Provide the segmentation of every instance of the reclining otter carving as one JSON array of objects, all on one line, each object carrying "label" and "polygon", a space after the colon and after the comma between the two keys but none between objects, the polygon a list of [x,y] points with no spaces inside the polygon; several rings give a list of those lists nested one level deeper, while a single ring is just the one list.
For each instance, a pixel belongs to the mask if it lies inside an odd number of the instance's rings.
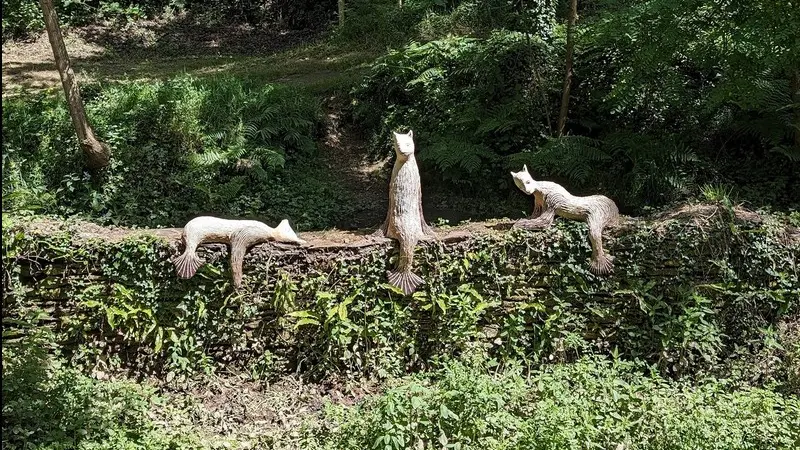
[{"label": "reclining otter carving", "polygon": [[545,181],[535,181],[529,173],[527,167],[523,165],[523,170],[519,172],[510,172],[517,187],[528,195],[533,195],[535,200],[533,213],[530,218],[518,220],[513,227],[527,229],[546,228],[552,225],[556,215],[569,219],[588,222],[589,238],[592,249],[590,271],[599,275],[613,274],[613,257],[604,252],[602,241],[602,231],[606,226],[616,224],[619,214],[616,204],[610,198],[600,195],[596,195],[580,197],[571,195],[567,190],[557,183]]},{"label": "reclining otter carving", "polygon": [[230,220],[207,216],[200,216],[189,221],[183,229],[182,236],[182,241],[185,247],[183,254],[173,260],[178,277],[186,279],[191,278],[205,262],[196,255],[197,246],[203,243],[224,243],[230,245],[230,258],[234,284],[237,289],[241,286],[242,274],[242,264],[246,251],[254,245],[272,240],[282,242],[305,244],[306,242],[298,237],[290,226],[288,220],[283,220],[275,229],[261,222],[252,220]]}]

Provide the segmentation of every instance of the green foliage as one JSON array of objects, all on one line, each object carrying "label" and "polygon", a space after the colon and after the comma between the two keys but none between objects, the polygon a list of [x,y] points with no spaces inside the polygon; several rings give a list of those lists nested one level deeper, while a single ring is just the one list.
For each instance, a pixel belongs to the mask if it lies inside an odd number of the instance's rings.
[{"label": "green foliage", "polygon": [[[156,0],[133,0],[124,2],[109,0],[55,0],[54,4],[62,27],[88,25],[101,23],[116,27],[144,19],[184,12],[189,14],[193,20],[207,26],[212,26],[232,24],[269,25],[301,29],[325,27],[336,9],[335,0],[317,1],[278,0],[267,3],[249,0],[230,1]],[[3,40],[29,37],[44,30],[44,24],[38,0],[3,0]]]},{"label": "green foliage", "polygon": [[[578,48],[575,93],[578,103],[573,117],[577,126],[591,128],[603,138],[616,135],[620,131],[635,133],[655,142],[666,137],[672,142],[660,152],[680,157],[682,149],[689,149],[706,170],[702,180],[695,179],[698,174],[675,174],[679,185],[690,186],[698,181],[721,181],[733,185],[752,202],[796,206],[798,199],[786,177],[797,171],[797,115],[797,68],[800,61],[794,28],[800,27],[798,9],[780,2],[767,2],[759,7],[746,2],[712,3],[694,0],[638,2],[623,0],[605,2],[584,19]],[[672,190],[682,197],[694,189]],[[671,166],[653,158],[660,170]],[[712,175],[708,169],[713,165],[718,170]],[[747,171],[740,174],[736,167],[746,167]],[[758,170],[766,166],[769,176]],[[756,187],[769,182],[769,187]]]},{"label": "green foliage", "polygon": [[272,221],[290,218],[299,228],[324,226],[348,210],[331,200],[341,198],[341,193],[318,172],[312,159],[316,152],[315,142],[321,114],[319,102],[302,92],[279,85],[258,85],[231,78],[198,79],[185,76],[161,82],[133,82],[85,86],[86,110],[99,137],[113,147],[112,165],[100,175],[86,174],[62,95],[41,94],[4,101],[3,180],[3,210],[33,210],[40,213],[91,216],[102,222],[154,226],[177,226],[199,212],[252,216]]},{"label": "green foliage", "polygon": [[[354,91],[355,101],[354,114],[381,137],[389,135],[389,131],[403,127],[413,128],[420,149],[418,159],[445,180],[472,185],[484,185],[484,178],[499,171],[500,156],[515,152],[541,137],[547,126],[538,121],[548,106],[542,102],[550,87],[541,83],[546,71],[552,70],[551,49],[541,39],[518,32],[496,32],[486,39],[451,37],[422,44],[413,43],[400,50],[392,51],[374,62],[371,71]],[[531,117],[538,124],[531,127]],[[383,144],[382,149],[386,152],[389,147]]]},{"label": "green foliage", "polygon": [[409,36],[414,23],[419,21],[427,8],[433,2],[409,0],[404,2],[404,7],[400,9],[396,0],[350,0],[345,2],[345,25],[334,30],[334,42],[346,45],[366,46],[373,48],[381,49],[404,42]]},{"label": "green foliage", "polygon": [[183,10],[190,14],[194,20],[208,26],[232,24],[247,24],[257,26],[269,25],[301,29],[326,27],[336,9],[336,0],[277,0],[266,2],[255,0],[239,0],[234,2],[223,0],[173,0],[169,2],[177,9]]},{"label": "green foliage", "polygon": [[518,232],[479,236],[463,243],[426,245],[416,253],[415,262],[426,283],[414,296],[405,296],[386,283],[386,269],[395,264],[396,251],[380,245],[353,255],[351,249],[329,249],[329,255],[255,250],[245,263],[244,289],[233,292],[226,255],[205,249],[201,256],[209,262],[191,280],[178,280],[169,261],[176,250],[152,237],[132,236],[120,242],[74,242],[68,233],[30,234],[21,222],[4,228],[4,269],[8,275],[5,310],[9,318],[29,316],[54,301],[59,302],[58,322],[36,321],[37,326],[54,326],[65,355],[77,366],[123,367],[176,379],[225,367],[265,379],[289,369],[316,376],[331,374],[394,376],[427,367],[438,358],[482,347],[501,361],[520,360],[534,366],[550,360],[571,360],[583,354],[617,349],[622,357],[643,359],[659,368],[663,375],[698,377],[735,371],[743,383],[772,384],[778,389],[795,392],[797,376],[791,366],[798,356],[791,318],[799,312],[797,244],[786,241],[784,225],[766,214],[762,227],[737,220],[731,207],[700,207],[698,223],[675,219],[641,224],[605,242],[616,259],[616,276],[596,277],[588,271],[589,248],[584,224],[561,221],[552,229],[536,233]]},{"label": "green foliage", "polygon": [[[55,0],[53,3],[59,19],[59,23],[62,28],[72,25],[78,26],[106,21],[120,25],[148,17],[152,17],[163,11],[165,7],[176,2],[167,0],[151,0],[123,2],[100,0]],[[3,32],[3,41],[16,38],[27,38],[44,31],[43,14],[38,0],[3,0],[2,6],[3,12],[2,24]]]},{"label": "green foliage", "polygon": [[404,0],[401,8],[397,0],[347,0],[345,25],[335,30],[334,42],[344,45],[359,45],[382,50],[388,47],[402,46],[411,41],[425,42],[439,39],[452,35],[476,37],[486,37],[498,30],[530,31],[542,38],[552,32],[555,18],[555,2],[543,1],[530,3],[499,0]]},{"label": "green foliage", "polygon": [[488,361],[450,362],[433,374],[415,375],[396,382],[395,386],[355,407],[329,406],[326,410],[327,424],[306,429],[306,449],[348,449],[456,448],[461,449],[572,449],[599,448],[676,449],[707,449],[794,448],[800,440],[800,403],[797,398],[759,389],[731,391],[726,380],[707,379],[694,386],[668,381],[651,372],[642,364],[594,357],[567,364],[548,365],[527,375],[515,364],[500,370]]},{"label": "green foliage", "polygon": [[13,37],[24,37],[34,32],[40,31],[44,29],[43,15],[37,0],[3,0],[2,5],[2,28],[3,42]]},{"label": "green foliage", "polygon": [[8,449],[154,449],[196,449],[205,448],[199,436],[190,434],[183,430],[170,430],[156,425],[149,415],[154,406],[164,401],[152,387],[127,381],[100,381],[86,376],[57,359],[47,355],[46,350],[49,340],[47,336],[35,335],[9,342],[4,326],[3,351],[3,448]]},{"label": "green foliage", "polygon": [[[417,132],[423,171],[449,183],[484,186],[483,179],[500,180],[496,188],[514,191],[506,171],[521,162],[537,168],[540,178],[554,178],[581,193],[604,192],[631,210],[695,196],[701,183],[720,182],[734,186],[742,198],[759,205],[776,204],[794,207],[800,200],[792,189],[793,173],[797,172],[797,89],[800,78],[794,29],[800,27],[796,9],[774,1],[759,8],[740,2],[716,6],[698,0],[645,2],[611,1],[582,5],[566,137],[554,137],[552,128],[559,107],[563,68],[564,28],[557,25],[555,4],[544,2],[411,2],[405,17],[392,5],[355,7],[354,16],[368,18],[381,11],[380,25],[369,21],[352,25],[384,31],[401,24],[393,45],[419,40],[391,51],[372,63],[370,72],[355,91],[354,116],[374,133],[376,147],[388,154],[388,131],[411,127]],[[411,11],[425,10],[423,18]]]}]

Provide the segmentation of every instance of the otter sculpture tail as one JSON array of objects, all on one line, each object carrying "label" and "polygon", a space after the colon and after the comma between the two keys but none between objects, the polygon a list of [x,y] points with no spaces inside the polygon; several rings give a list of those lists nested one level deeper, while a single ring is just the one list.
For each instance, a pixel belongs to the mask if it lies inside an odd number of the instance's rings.
[{"label": "otter sculpture tail", "polygon": [[422,278],[412,272],[411,269],[416,241],[401,240],[400,257],[396,270],[388,273],[388,279],[390,283],[398,287],[407,295],[413,293],[424,281]]},{"label": "otter sculpture tail", "polygon": [[187,279],[193,277],[197,271],[205,262],[196,254],[196,243],[194,246],[187,244],[185,240],[184,241],[185,249],[183,254],[174,259],[175,266],[177,275],[181,278]]}]

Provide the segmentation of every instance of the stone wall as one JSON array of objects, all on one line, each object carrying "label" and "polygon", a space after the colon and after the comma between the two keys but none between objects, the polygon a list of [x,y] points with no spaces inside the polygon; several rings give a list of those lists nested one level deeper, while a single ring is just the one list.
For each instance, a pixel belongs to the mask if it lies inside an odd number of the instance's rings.
[{"label": "stone wall", "polygon": [[561,220],[547,231],[508,230],[509,222],[479,223],[438,230],[440,241],[421,244],[416,253],[415,271],[427,281],[414,296],[406,297],[386,283],[386,271],[396,264],[396,243],[369,241],[365,231],[300,233],[310,244],[302,247],[270,243],[252,248],[245,260],[243,288],[233,290],[225,245],[203,245],[200,255],[209,262],[190,281],[176,278],[170,259],[178,252],[180,229],[146,230],[108,229],[85,223],[23,222],[3,231],[4,299],[4,340],[41,330],[51,330],[54,347],[80,366],[101,371],[128,369],[172,377],[219,370],[243,372],[257,379],[288,371],[325,375],[334,372],[388,375],[423,367],[434,358],[483,347],[499,358],[524,358],[532,363],[571,358],[585,352],[619,352],[629,357],[644,358],[672,374],[712,371],[739,357],[762,353],[759,331],[796,318],[800,308],[797,258],[800,248],[797,229],[776,217],[697,204],[646,219],[626,219],[605,234],[606,247],[615,258],[616,274],[601,278],[587,271],[590,252],[585,224]]}]

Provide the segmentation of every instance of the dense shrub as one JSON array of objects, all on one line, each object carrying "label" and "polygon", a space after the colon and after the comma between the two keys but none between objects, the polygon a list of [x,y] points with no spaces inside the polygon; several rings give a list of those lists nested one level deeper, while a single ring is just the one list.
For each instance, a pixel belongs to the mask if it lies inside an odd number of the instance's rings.
[{"label": "dense shrub", "polygon": [[[497,187],[514,190],[505,171],[528,163],[537,176],[561,182],[578,195],[603,191],[634,213],[647,205],[664,204],[696,194],[702,184],[710,181],[732,185],[749,202],[797,207],[800,199],[793,188],[800,159],[797,120],[798,55],[792,31],[800,21],[796,8],[780,21],[779,3],[761,9],[738,3],[711,8],[704,2],[686,0],[676,6],[671,2],[610,2],[582,4],[566,137],[556,137],[553,129],[558,113],[563,72],[564,28],[558,24],[555,6],[547,2],[523,8],[522,2],[436,2],[435,6],[416,3],[426,14],[393,19],[399,12],[386,6],[385,25],[377,28],[391,31],[390,21],[404,24],[398,35],[429,42],[403,46],[374,61],[368,74],[355,91],[355,118],[381,139],[392,129],[406,127],[418,129],[421,159],[432,178],[484,187],[484,180],[502,180]],[[362,14],[368,18],[384,10],[377,6]],[[451,30],[456,36],[442,37]]]},{"label": "dense shrub", "polygon": [[[54,0],[54,5],[61,26],[76,25],[84,25],[104,21],[123,23],[157,15],[164,11],[165,7],[176,4],[175,0],[150,0],[122,2],[103,0],[86,0],[82,1],[68,0]],[[3,34],[3,41],[15,38],[25,38],[44,30],[43,14],[38,0],[3,0],[2,4],[3,14],[2,20]]]},{"label": "dense shrub", "polygon": [[800,400],[759,389],[732,391],[724,380],[709,379],[693,385],[671,382],[659,377],[640,364],[602,358],[586,358],[571,364],[548,365],[527,375],[516,365],[500,370],[485,363],[448,363],[434,375],[417,375],[404,379],[382,394],[369,399],[357,407],[328,407],[324,424],[307,430],[306,448],[347,449],[457,448],[464,449],[577,449],[594,448],[671,449],[749,449],[756,448],[793,449],[800,443]]},{"label": "dense shrub", "polygon": [[[235,24],[248,24],[256,26],[273,25],[296,29],[315,28],[324,29],[336,13],[336,4],[335,0],[317,1],[306,0],[302,2],[287,0],[265,2],[261,1],[242,1],[144,0],[118,1],[110,0],[55,0],[54,3],[61,26],[79,26],[103,22],[117,24],[123,24],[141,19],[158,17],[164,13],[166,18],[175,13],[187,13],[195,21],[204,25]],[[38,0],[2,0],[3,13],[2,24],[4,41],[15,38],[25,38],[44,30],[44,24]]]},{"label": "dense shrub", "polygon": [[273,221],[291,217],[301,228],[325,226],[337,215],[348,211],[330,200],[339,196],[336,186],[325,182],[312,163],[320,117],[320,103],[304,93],[278,85],[259,85],[229,78],[217,78],[203,81],[187,76],[160,82],[130,82],[86,87],[87,112],[100,138],[113,147],[112,166],[95,177],[85,172],[62,95],[40,94],[3,101],[3,210],[34,209],[42,213],[69,215],[88,215],[105,222],[152,226],[178,225],[194,214],[205,212],[220,214],[257,216]]},{"label": "dense shrub", "polygon": [[439,39],[452,35],[475,37],[486,37],[498,30],[531,31],[541,38],[551,33],[555,16],[555,1],[525,2],[512,2],[504,0],[404,0],[401,8],[397,0],[347,0],[346,5],[346,19],[343,27],[335,29],[335,38],[344,45],[356,44],[378,49],[401,46],[412,40],[423,42]]},{"label": "dense shrub", "polygon": [[326,245],[317,239],[310,248],[280,250],[269,244],[250,250],[241,289],[232,290],[228,258],[220,248],[200,250],[205,264],[191,280],[177,280],[171,258],[177,253],[173,241],[134,233],[124,240],[86,240],[82,225],[49,221],[33,226],[14,226],[3,216],[3,268],[5,273],[4,314],[12,319],[45,310],[54,319],[37,321],[37,326],[55,328],[57,342],[73,364],[91,367],[99,363],[132,370],[186,376],[213,370],[244,371],[259,379],[290,370],[314,376],[333,374],[393,376],[427,367],[435,356],[458,355],[471,345],[480,345],[500,361],[516,359],[535,365],[554,359],[569,360],[586,353],[607,353],[616,348],[621,357],[651,362],[666,376],[698,378],[719,373],[745,384],[768,385],[785,392],[798,392],[800,286],[796,262],[798,243],[780,217],[764,214],[760,226],[733,219],[725,208],[702,206],[687,207],[688,218],[636,222],[605,241],[606,248],[616,257],[614,277],[597,277],[589,272],[586,262],[590,252],[584,223],[561,221],[549,231],[479,234],[467,240],[421,246],[415,256],[415,269],[427,282],[410,298],[386,283],[386,270],[396,265],[396,246],[358,241],[359,246]]},{"label": "dense shrub", "polygon": [[2,5],[2,33],[4,42],[13,37],[25,37],[30,34],[44,29],[43,15],[38,3],[36,0],[3,0]]},{"label": "dense shrub", "polygon": [[183,0],[180,6],[197,20],[206,24],[218,24],[245,23],[257,26],[276,24],[295,29],[312,28],[325,28],[334,15],[337,5],[335,0],[316,1],[312,0],[275,0],[267,2],[255,0],[241,0],[233,2],[222,0],[203,1],[193,0]]},{"label": "dense shrub", "polygon": [[[546,111],[552,107],[549,97],[553,87],[545,81],[552,78],[553,62],[551,48],[542,41],[518,32],[497,32],[487,39],[453,37],[421,44],[411,44],[400,50],[393,51],[373,62],[371,71],[355,91],[355,117],[382,137],[390,134],[389,130],[405,127],[413,128],[420,149],[418,160],[446,180],[482,186],[501,170],[503,156],[518,152],[537,141],[547,132]],[[502,186],[509,183],[508,177],[495,177]]]},{"label": "dense shrub", "polygon": [[156,425],[149,415],[154,405],[163,401],[152,387],[127,381],[99,381],[89,377],[48,355],[44,350],[51,344],[43,336],[37,336],[8,342],[9,335],[3,334],[3,380],[2,384],[3,402],[2,440],[3,448],[8,450],[37,449],[47,450],[70,449],[114,450],[119,449],[187,449],[204,448],[201,439],[183,430],[172,430]]}]

